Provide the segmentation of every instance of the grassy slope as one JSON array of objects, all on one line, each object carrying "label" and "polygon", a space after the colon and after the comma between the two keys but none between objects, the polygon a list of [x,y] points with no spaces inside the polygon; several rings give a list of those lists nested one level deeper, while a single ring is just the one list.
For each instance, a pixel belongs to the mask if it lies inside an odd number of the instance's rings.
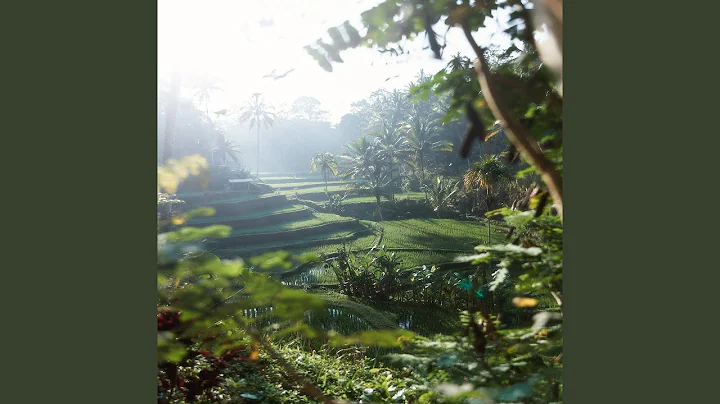
[{"label": "grassy slope", "polygon": [[267,233],[273,233],[288,230],[294,230],[321,225],[326,223],[345,222],[351,223],[355,221],[355,219],[332,214],[322,213],[315,213],[313,217],[305,220],[293,221],[283,223],[270,226],[259,227],[255,227],[247,229],[239,229],[233,230],[232,235]]},{"label": "grassy slope", "polygon": [[289,206],[254,212],[245,215],[229,216],[214,216],[198,218],[193,218],[189,224],[203,224],[235,220],[249,219],[267,216],[304,210],[309,210],[305,205],[289,205]]},{"label": "grassy slope", "polygon": [[[448,219],[409,219],[406,220],[378,222],[364,221],[360,222],[375,229],[375,235],[368,235],[357,239],[347,244],[352,249],[362,250],[371,247],[377,242],[380,228],[384,229],[382,244],[389,248],[404,248],[417,249],[420,251],[400,251],[396,253],[403,261],[403,267],[408,268],[452,261],[456,256],[463,255],[462,250],[472,254],[474,246],[486,243],[487,239],[487,228],[484,222],[467,222]],[[319,254],[326,253],[331,253],[342,247],[342,242],[308,247],[290,250],[295,253],[310,252]],[[491,227],[491,243],[503,243],[505,235],[504,230],[496,227]],[[427,251],[432,250],[456,250],[459,252],[449,251]]]},{"label": "grassy slope", "polygon": [[[425,194],[421,192],[409,192],[405,193],[400,193],[395,195],[396,200],[402,200],[406,199],[421,200],[425,199]],[[361,203],[376,203],[376,200],[374,196],[363,196],[361,197],[350,197],[345,199],[344,202],[346,204]],[[384,198],[381,202],[387,202]]]}]

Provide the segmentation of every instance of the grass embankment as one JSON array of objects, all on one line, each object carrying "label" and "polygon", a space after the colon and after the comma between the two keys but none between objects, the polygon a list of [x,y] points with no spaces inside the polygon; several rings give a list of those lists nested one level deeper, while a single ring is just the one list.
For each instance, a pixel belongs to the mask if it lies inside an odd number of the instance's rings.
[{"label": "grass embankment", "polygon": [[[453,261],[458,256],[474,252],[474,246],[487,243],[488,233],[486,222],[474,221],[461,221],[450,219],[409,219],[405,220],[379,222],[365,221],[359,222],[373,229],[373,233],[348,242],[348,247],[353,250],[364,251],[374,246],[383,234],[380,243],[390,250],[394,250],[403,262],[402,268],[410,268],[425,265],[429,265]],[[344,245],[341,241],[336,243],[330,243],[290,251],[294,253],[312,252],[318,254],[326,254],[335,252]],[[492,224],[491,229],[491,244],[503,243],[505,239],[506,229]]]}]

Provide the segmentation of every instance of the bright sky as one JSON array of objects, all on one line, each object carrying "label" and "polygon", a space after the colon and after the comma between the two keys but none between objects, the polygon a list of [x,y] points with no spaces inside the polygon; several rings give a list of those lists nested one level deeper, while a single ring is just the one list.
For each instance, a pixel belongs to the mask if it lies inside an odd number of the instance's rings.
[{"label": "bright sky", "polygon": [[[351,49],[341,53],[345,63],[333,63],[334,72],[325,72],[304,50],[303,46],[314,43],[317,39],[326,37],[327,29],[348,20],[357,28],[361,30],[360,13],[381,2],[377,0],[265,0],[261,1],[233,0],[158,0],[158,77],[169,79],[173,66],[185,74],[201,74],[218,78],[224,91],[214,93],[210,103],[210,111],[242,105],[255,92],[262,92],[269,103],[278,107],[285,103],[289,105],[299,96],[316,97],[331,114],[331,121],[338,122],[343,115],[349,112],[351,103],[362,99],[378,88],[404,88],[421,70],[433,74],[442,68],[451,56],[458,52],[471,56],[471,50],[461,31],[454,28],[447,34],[448,44],[441,61],[433,59],[431,51],[420,50],[427,44],[423,36],[411,44],[411,55],[395,57],[381,54],[375,50],[363,48]],[[481,45],[491,43],[509,45],[509,40],[501,33],[491,38],[486,32],[478,32],[475,37]],[[275,69],[279,73],[294,69],[286,78],[275,80],[262,77]],[[185,95],[192,95],[193,89],[186,89]],[[489,30],[496,31],[494,24],[489,23]],[[445,34],[444,27],[437,32]]]}]

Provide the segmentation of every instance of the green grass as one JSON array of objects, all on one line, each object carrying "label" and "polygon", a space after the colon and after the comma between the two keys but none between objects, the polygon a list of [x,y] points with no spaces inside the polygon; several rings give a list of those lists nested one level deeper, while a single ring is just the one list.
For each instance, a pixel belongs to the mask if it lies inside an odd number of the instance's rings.
[{"label": "green grass", "polygon": [[355,219],[332,214],[322,213],[315,213],[313,217],[308,219],[283,223],[270,226],[249,228],[250,229],[238,229],[233,231],[231,235],[241,235],[267,233],[272,233],[299,229],[321,225],[330,223],[343,222],[354,223]]},{"label": "green grass", "polygon": [[[342,202],[346,204],[361,203],[376,203],[376,200],[374,196],[362,196],[360,197],[348,197]],[[401,193],[395,195],[396,200],[412,199],[415,200],[425,200],[425,194],[421,192],[409,192],[407,193]],[[387,200],[383,198],[381,201],[383,203],[387,203]]]},{"label": "green grass", "polygon": [[[379,222],[365,221],[360,222],[374,229],[374,234],[363,236],[348,242],[348,247],[353,250],[366,250],[375,245],[379,237],[381,227],[385,230],[381,244],[390,249],[417,249],[417,251],[395,251],[396,255],[403,261],[402,267],[407,268],[451,262],[458,256],[473,253],[475,245],[487,243],[487,228],[485,222],[468,222],[449,219],[411,219],[405,220]],[[342,242],[331,243],[288,250],[298,255],[307,252],[318,254],[326,254],[333,253],[342,247]],[[505,230],[492,225],[491,230],[491,243],[505,243]]]},{"label": "green grass", "polygon": [[367,230],[359,228],[356,230],[345,230],[337,231],[304,237],[296,239],[291,243],[285,241],[276,243],[269,243],[257,244],[243,248],[227,248],[214,250],[216,253],[223,256],[243,256],[269,250],[283,250],[303,252],[316,248],[319,245],[307,246],[304,245],[308,243],[319,243],[334,245],[340,245],[344,239],[351,238],[357,233],[362,236],[366,236]]},{"label": "green grass", "polygon": [[[278,191],[285,190],[291,190],[297,187],[303,187],[299,189],[314,187],[317,188],[321,188],[324,190],[325,185],[325,181],[307,181],[299,182],[295,182],[279,183],[268,184]],[[352,184],[352,181],[346,181],[332,180],[327,183],[328,187],[337,186],[342,186]]]},{"label": "green grass", "polygon": [[[338,242],[319,245],[292,250],[289,250],[290,252],[300,254],[307,252],[317,254],[326,254],[333,253],[342,247],[343,243],[340,239]],[[368,234],[348,241],[348,246],[352,249],[364,249],[372,247],[377,239],[377,235],[373,234]]]},{"label": "green grass", "polygon": [[218,200],[214,200],[210,202],[206,203],[207,204],[229,203],[249,201],[251,200],[265,198],[273,197],[279,195],[276,193],[269,193],[260,195],[256,194],[252,194],[244,195],[226,199]]},{"label": "green grass", "polygon": [[[313,187],[296,189],[292,188],[288,188],[276,191],[276,194],[293,195],[298,194],[300,195],[307,194],[324,193],[326,190],[324,184],[321,186]],[[347,191],[348,189],[346,184],[342,184],[340,185],[329,185],[327,188],[327,192]]]},{"label": "green grass", "polygon": [[251,214],[232,216],[214,216],[198,218],[195,218],[190,221],[190,224],[203,224],[227,221],[250,219],[261,217],[306,210],[310,209],[304,205],[292,205],[285,207],[281,207],[250,213]]},{"label": "green grass", "polygon": [[270,185],[278,183],[306,182],[307,181],[321,181],[323,177],[319,176],[300,176],[296,177],[290,176],[278,176],[262,177],[262,175],[259,179]]},{"label": "green grass", "polygon": [[[472,252],[475,245],[487,243],[487,227],[485,222],[471,221],[461,221],[450,219],[409,219],[405,220],[378,222],[366,222],[364,223],[384,227],[384,235],[382,243],[388,247],[432,249],[463,250]],[[504,243],[505,230],[492,225],[491,238],[491,243]]]}]

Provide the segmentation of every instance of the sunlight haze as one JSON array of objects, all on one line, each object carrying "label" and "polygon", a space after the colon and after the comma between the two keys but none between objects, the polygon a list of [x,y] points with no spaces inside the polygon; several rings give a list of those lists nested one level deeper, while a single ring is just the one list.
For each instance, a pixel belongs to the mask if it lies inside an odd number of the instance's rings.
[{"label": "sunlight haze", "polygon": [[[359,14],[380,2],[376,0],[315,0],[311,2],[276,0],[256,2],[218,0],[214,1],[158,0],[158,78],[168,80],[174,67],[185,76],[200,75],[219,79],[222,90],[213,93],[210,103],[210,110],[238,107],[255,91],[264,94],[268,102],[277,107],[290,104],[299,96],[315,97],[330,114],[330,120],[336,124],[350,109],[350,104],[365,97],[378,88],[404,88],[422,68],[431,75],[443,68],[451,56],[457,53],[471,55],[471,49],[458,29],[451,29],[447,36],[448,44],[441,61],[433,59],[431,52],[421,49],[428,44],[422,35],[406,47],[412,53],[396,57],[380,54],[377,50],[363,48],[351,49],[341,53],[345,63],[333,65],[333,73],[325,72],[302,48],[327,35],[327,29],[348,20],[359,28]],[[509,44],[509,40],[503,36],[475,35],[480,43]],[[294,70],[283,79],[262,78],[274,70],[280,75],[290,69]],[[183,95],[190,97],[194,90],[184,85]],[[440,28],[437,33],[444,34],[446,29]]]}]

